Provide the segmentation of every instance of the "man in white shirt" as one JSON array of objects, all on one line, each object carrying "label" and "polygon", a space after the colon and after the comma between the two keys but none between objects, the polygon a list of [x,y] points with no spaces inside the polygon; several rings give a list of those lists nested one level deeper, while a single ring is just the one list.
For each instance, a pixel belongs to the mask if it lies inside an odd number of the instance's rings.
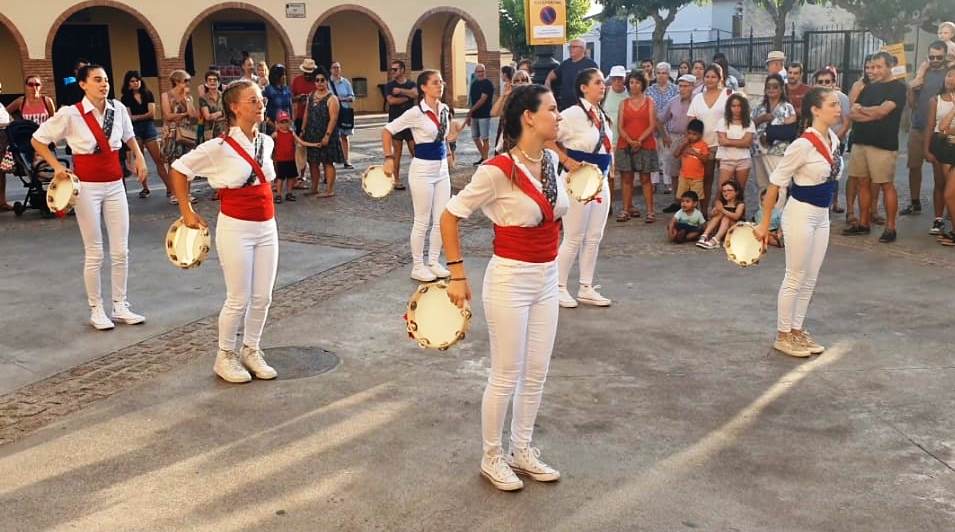
[{"label": "man in white shirt", "polygon": [[[613,122],[612,133],[612,143],[615,147],[619,134],[619,130],[617,121],[620,105],[629,98],[629,93],[624,82],[627,72],[625,67],[621,65],[612,67],[609,75],[610,85],[610,90],[606,91],[603,107]],[[611,196],[615,189],[615,171],[612,167],[608,177]]]}]

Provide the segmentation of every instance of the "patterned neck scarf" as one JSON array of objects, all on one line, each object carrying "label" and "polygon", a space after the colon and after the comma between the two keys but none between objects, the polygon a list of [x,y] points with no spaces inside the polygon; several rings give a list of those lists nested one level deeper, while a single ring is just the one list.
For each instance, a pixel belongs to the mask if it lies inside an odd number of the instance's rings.
[{"label": "patterned neck scarf", "polygon": [[[110,139],[114,124],[115,109],[107,102],[105,107],[102,128],[107,141]],[[97,144],[94,149],[94,153],[101,153],[101,148],[97,142]]]},{"label": "patterned neck scarf", "polygon": [[[257,134],[254,143],[254,157],[257,164],[261,167],[263,163],[263,134]],[[246,187],[255,185],[257,181],[257,175],[253,169],[242,187]]]},{"label": "patterned neck scarf", "polygon": [[556,204],[558,192],[557,189],[557,179],[552,158],[549,152],[545,150],[542,163],[541,176],[542,188],[545,196],[553,208]]}]

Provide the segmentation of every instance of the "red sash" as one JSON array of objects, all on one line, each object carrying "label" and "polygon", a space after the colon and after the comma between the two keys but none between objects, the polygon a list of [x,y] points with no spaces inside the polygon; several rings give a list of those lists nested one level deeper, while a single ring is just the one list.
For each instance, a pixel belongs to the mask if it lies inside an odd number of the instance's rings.
[{"label": "red sash", "polygon": [[558,253],[560,222],[554,219],[553,208],[542,192],[534,186],[527,175],[507,155],[500,155],[484,163],[497,167],[508,176],[514,175],[516,184],[526,194],[540,207],[543,217],[541,225],[534,227],[502,226],[495,224],[494,254],[500,257],[532,263],[546,263],[555,260]]},{"label": "red sash", "polygon": [[222,213],[236,219],[261,222],[271,220],[274,216],[274,208],[272,190],[261,166],[252,156],[231,137],[224,135],[223,140],[251,166],[258,179],[258,183],[254,185],[233,189],[226,188],[218,189],[218,196],[220,200],[220,209]]},{"label": "red sash", "polygon": [[73,171],[81,181],[94,182],[110,182],[121,180],[123,176],[118,150],[114,151],[110,148],[109,141],[100,125],[91,113],[85,113],[82,102],[77,102],[76,107],[96,140],[100,152],[91,154],[73,154]]},{"label": "red sash", "polygon": [[591,109],[588,113],[589,113],[591,119],[597,128],[602,143],[606,153],[611,154],[613,153],[612,149],[612,145],[610,140],[605,134],[603,126],[603,120],[599,120],[595,112]]},{"label": "red sash", "polygon": [[818,135],[814,134],[809,131],[805,131],[802,136],[804,138],[808,140],[831,166],[833,163],[832,155]]}]

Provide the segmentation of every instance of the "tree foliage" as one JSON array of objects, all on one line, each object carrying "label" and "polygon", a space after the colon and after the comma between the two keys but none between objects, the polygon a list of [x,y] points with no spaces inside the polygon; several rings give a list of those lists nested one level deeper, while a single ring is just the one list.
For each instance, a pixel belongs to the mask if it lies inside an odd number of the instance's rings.
[{"label": "tree foliage", "polygon": [[773,49],[778,50],[782,50],[783,46],[783,41],[787,28],[787,20],[790,13],[798,6],[809,3],[818,4],[824,2],[821,0],[817,1],[813,0],[754,0],[755,5],[765,10],[773,19],[775,26],[773,45]]},{"label": "tree foliage", "polygon": [[834,4],[852,13],[856,18],[856,26],[869,30],[876,36],[887,42],[902,42],[907,33],[918,25],[934,34],[940,21],[955,19],[955,0],[832,0]]},{"label": "tree foliage", "polygon": [[647,18],[652,18],[655,22],[652,37],[654,60],[662,60],[664,56],[664,38],[667,30],[674,20],[679,9],[695,0],[596,0],[597,3],[603,6],[603,12],[600,18],[625,17],[632,21],[635,25]]},{"label": "tree foliage", "polygon": [[[530,57],[533,48],[527,44],[526,27],[526,20],[523,0],[499,0],[499,7],[500,15],[499,19],[500,39],[500,45],[510,50],[516,57]],[[589,32],[593,25],[593,21],[585,18],[590,6],[589,0],[567,0],[567,34],[569,40]]]}]

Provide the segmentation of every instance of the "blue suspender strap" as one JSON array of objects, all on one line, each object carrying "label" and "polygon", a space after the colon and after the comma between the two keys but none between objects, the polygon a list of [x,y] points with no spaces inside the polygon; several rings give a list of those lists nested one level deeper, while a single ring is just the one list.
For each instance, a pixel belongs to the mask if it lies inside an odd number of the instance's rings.
[{"label": "blue suspender strap", "polygon": [[446,143],[442,141],[438,142],[422,143],[415,143],[414,157],[420,159],[424,160],[439,161],[445,159],[447,155]]},{"label": "blue suspender strap", "polygon": [[607,174],[611,161],[611,154],[603,154],[591,153],[570,149],[567,150],[567,155],[573,159],[578,161],[591,163],[599,167],[604,174]]},{"label": "blue suspender strap", "polygon": [[829,181],[824,183],[812,186],[801,186],[793,182],[790,186],[790,193],[791,197],[801,202],[808,203],[821,208],[830,208],[835,191],[839,181]]}]

